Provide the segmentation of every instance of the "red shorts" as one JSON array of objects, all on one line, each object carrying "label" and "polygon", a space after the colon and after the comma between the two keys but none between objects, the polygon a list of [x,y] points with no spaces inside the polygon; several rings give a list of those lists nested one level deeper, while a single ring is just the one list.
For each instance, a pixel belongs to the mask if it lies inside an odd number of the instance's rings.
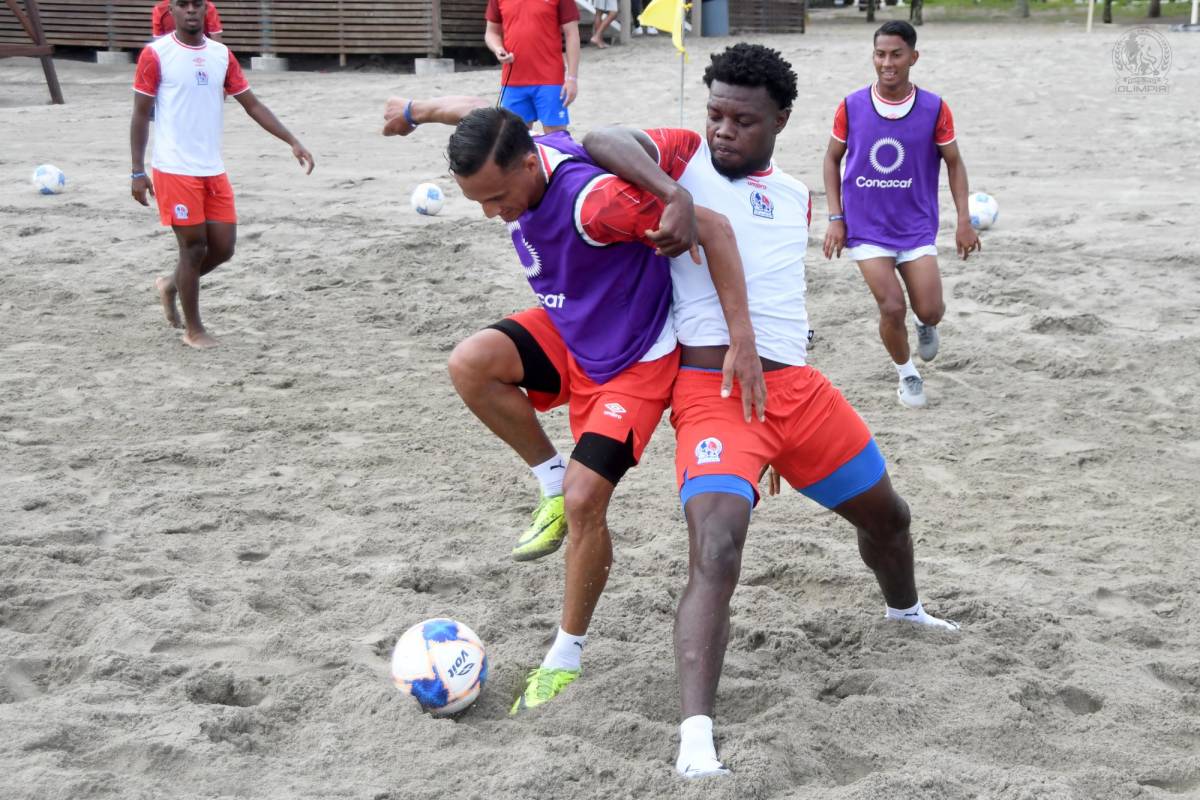
[{"label": "red shorts", "polygon": [[212,222],[237,223],[233,190],[226,174],[199,177],[167,173],[154,169],[152,179],[161,222],[165,226],[189,226]]},{"label": "red shorts", "polygon": [[790,485],[802,491],[825,480],[861,454],[872,441],[870,430],[841,393],[818,370],[806,367],[790,367],[765,373],[768,397],[765,422],[744,420],[739,386],[735,384],[732,398],[720,398],[721,372],[682,368],[674,386],[671,421],[677,433],[676,466],[678,485],[701,476],[736,476],[756,487],[765,464],[773,465]]},{"label": "red shorts", "polygon": [[636,363],[605,383],[599,385],[586,375],[571,355],[545,310],[539,306],[507,317],[530,333],[560,375],[560,390],[557,395],[538,391],[526,390],[535,409],[542,412],[568,403],[571,432],[576,442],[586,433],[598,434],[620,442],[632,439],[632,453],[635,462],[639,460],[670,401],[672,387],[678,371],[679,350],[653,361]]}]

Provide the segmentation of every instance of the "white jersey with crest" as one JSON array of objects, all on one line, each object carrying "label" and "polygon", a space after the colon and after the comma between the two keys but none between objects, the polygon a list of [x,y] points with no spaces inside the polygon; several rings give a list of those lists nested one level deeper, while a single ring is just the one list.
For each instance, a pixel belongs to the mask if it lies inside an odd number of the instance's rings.
[{"label": "white jersey with crest", "polygon": [[[657,129],[645,131],[659,148],[659,165],[690,193],[696,206],[706,207],[727,217],[735,233],[746,278],[750,313],[759,356],[798,367],[806,363],[808,324],[806,308],[805,256],[811,212],[810,194],[806,185],[772,164],[765,170],[734,181],[715,171],[707,143],[695,132],[675,129]],[[677,337],[682,345],[700,346],[729,344],[728,328],[706,264],[696,265],[687,253],[672,260],[673,310]]]}]

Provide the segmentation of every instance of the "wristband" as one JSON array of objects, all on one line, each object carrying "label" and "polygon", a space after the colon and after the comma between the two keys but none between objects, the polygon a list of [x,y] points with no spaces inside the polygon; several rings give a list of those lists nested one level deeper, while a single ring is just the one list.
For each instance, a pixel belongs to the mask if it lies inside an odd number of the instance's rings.
[{"label": "wristband", "polygon": [[577,81],[577,76],[573,76],[569,75],[564,77],[566,81]]},{"label": "wristband", "polygon": [[844,221],[845,216],[841,214],[836,214],[828,216],[829,222],[836,221]]},{"label": "wristband", "polygon": [[403,115],[406,121],[414,128],[420,125],[413,119],[412,112],[413,100],[410,100],[405,107]]},{"label": "wristband", "polygon": [[132,180],[140,178],[144,178],[147,177],[147,173],[143,171],[139,172],[135,172],[131,173],[130,178]]}]

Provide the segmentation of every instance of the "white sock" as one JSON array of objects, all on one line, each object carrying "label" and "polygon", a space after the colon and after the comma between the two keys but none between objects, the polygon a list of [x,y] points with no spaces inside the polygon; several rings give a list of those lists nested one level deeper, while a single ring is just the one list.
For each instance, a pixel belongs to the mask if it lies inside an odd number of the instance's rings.
[{"label": "white sock", "polygon": [[677,772],[685,778],[698,778],[729,773],[717,758],[712,734],[713,722],[712,718],[705,715],[694,715],[684,720],[680,726],[680,745],[676,765]]},{"label": "white sock", "polygon": [[893,620],[950,631],[957,631],[961,628],[958,623],[952,621],[940,619],[926,613],[919,599],[916,604],[910,608],[904,609],[895,609],[886,605],[885,619]]},{"label": "white sock", "polygon": [[562,494],[563,479],[566,469],[566,465],[560,454],[556,453],[551,459],[530,468],[539,482],[543,496],[552,497]]},{"label": "white sock", "polygon": [[586,641],[586,635],[576,636],[568,633],[560,627],[553,644],[540,665],[545,668],[576,670],[580,669],[582,651]]},{"label": "white sock", "polygon": [[907,377],[920,377],[919,373],[915,366],[911,358],[903,364],[894,364],[895,367],[901,380]]}]

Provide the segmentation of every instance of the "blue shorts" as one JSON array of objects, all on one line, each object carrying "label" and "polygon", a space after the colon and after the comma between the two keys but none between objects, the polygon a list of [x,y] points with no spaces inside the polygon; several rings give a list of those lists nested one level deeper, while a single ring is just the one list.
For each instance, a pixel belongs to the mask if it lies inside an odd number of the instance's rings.
[{"label": "blue shorts", "polygon": [[540,120],[543,126],[564,127],[570,124],[569,114],[561,99],[562,85],[533,85],[531,86],[508,86],[504,88],[501,105],[519,115],[527,124]]}]

